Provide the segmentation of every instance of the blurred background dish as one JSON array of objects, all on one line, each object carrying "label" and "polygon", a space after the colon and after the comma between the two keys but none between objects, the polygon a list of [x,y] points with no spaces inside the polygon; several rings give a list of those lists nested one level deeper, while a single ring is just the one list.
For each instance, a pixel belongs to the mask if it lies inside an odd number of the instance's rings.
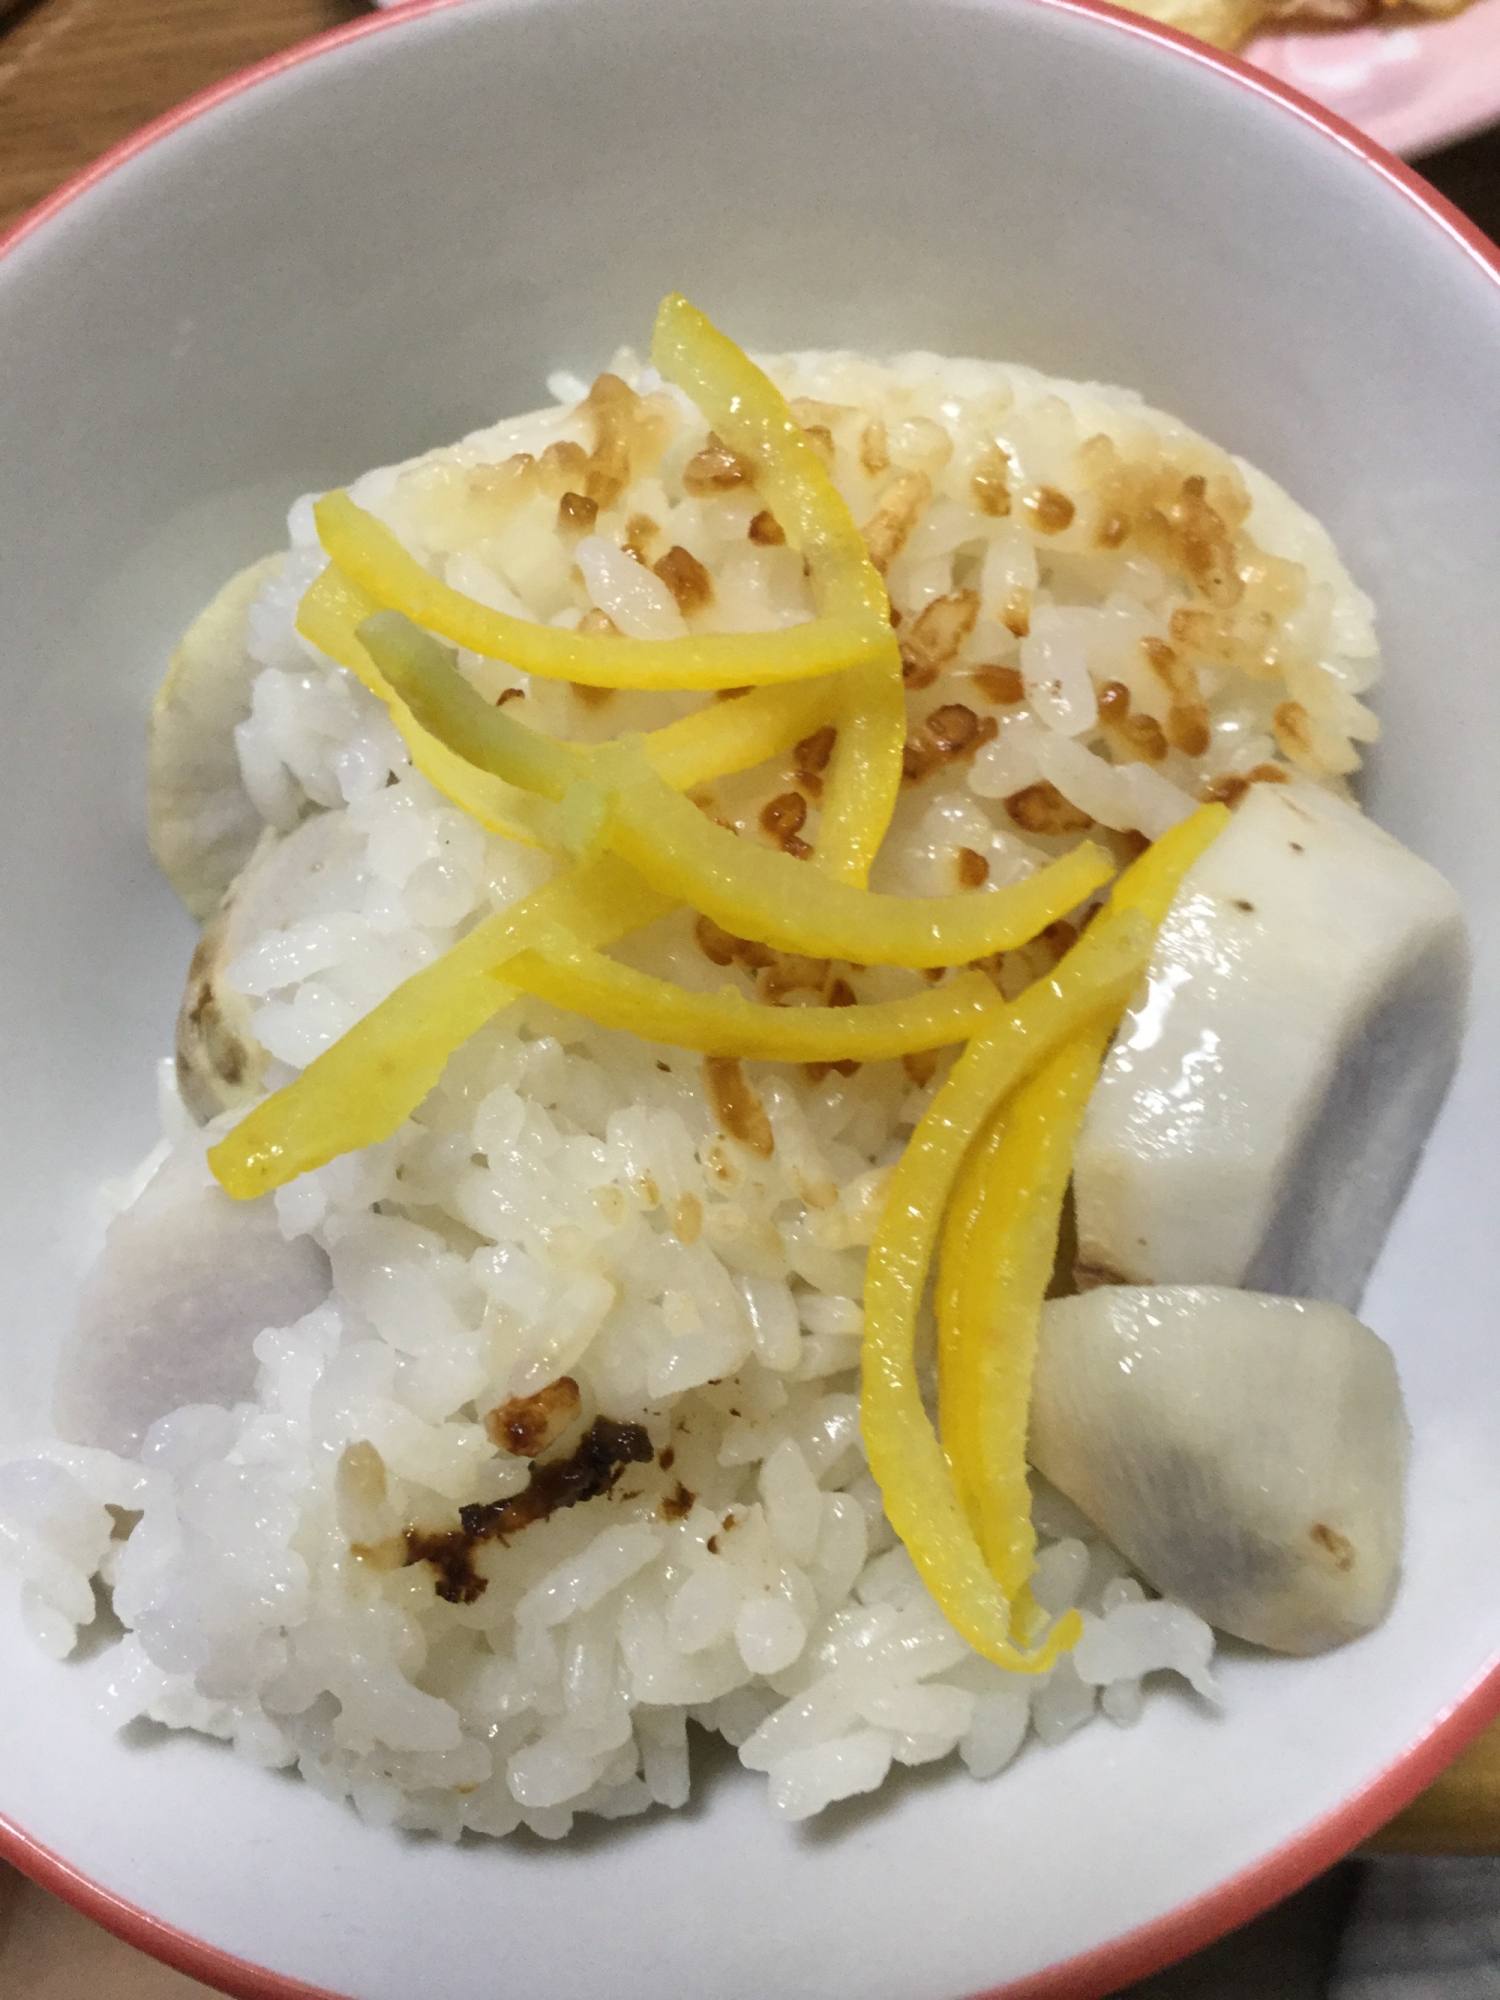
[{"label": "blurred background dish", "polygon": [[[1267,74],[1300,91],[1400,156],[1417,157],[1482,129],[1500,118],[1500,0],[1478,0],[1462,12],[1447,19],[1426,18],[1415,7],[1371,26],[1306,28],[1257,35],[1241,53]],[[1174,4],[1143,6],[1138,11],[1173,21],[1184,13]],[[1236,0],[1204,0],[1215,19],[1231,19]],[[386,8],[410,4],[410,0],[373,0]]]},{"label": "blurred background dish", "polygon": [[1246,52],[1248,59],[1269,75],[1306,94],[1399,155],[1416,157],[1480,131],[1500,117],[1500,0],[1479,0],[1471,8],[1447,20],[1419,20],[1338,30],[1302,30],[1258,37]]}]

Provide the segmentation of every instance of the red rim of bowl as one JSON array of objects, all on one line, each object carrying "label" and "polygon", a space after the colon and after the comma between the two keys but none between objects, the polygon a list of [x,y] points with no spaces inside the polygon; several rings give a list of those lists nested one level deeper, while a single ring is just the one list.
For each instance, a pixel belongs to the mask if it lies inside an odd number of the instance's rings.
[{"label": "red rim of bowl", "polygon": [[[1394,1761],[1359,1792],[1224,1882],[1130,1931],[1049,1968],[973,1996],[973,2000],[1095,2000],[1186,1956],[1259,1914],[1348,1853],[1414,1799],[1500,1712],[1500,1667],[1497,1660]],[[243,1960],[153,1916],[89,1878],[1,1815],[0,1858],[134,1947],[241,2000],[348,2000],[343,1996]],[[1100,0],[1031,0],[1062,12],[1105,20],[1127,35],[1168,47],[1314,127],[1413,205],[1500,285],[1500,252],[1475,225],[1410,168],[1338,115],[1233,56]],[[237,96],[326,53],[463,3],[459,0],[404,0],[402,4],[333,29],[233,75],[141,128],[68,181],[0,235],[1,258],[135,156]]]}]

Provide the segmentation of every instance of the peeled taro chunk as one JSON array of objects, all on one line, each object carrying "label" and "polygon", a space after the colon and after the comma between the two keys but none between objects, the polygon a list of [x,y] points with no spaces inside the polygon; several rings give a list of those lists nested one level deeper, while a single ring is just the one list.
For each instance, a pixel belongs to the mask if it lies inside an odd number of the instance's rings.
[{"label": "peeled taro chunk", "polygon": [[324,1302],[331,1285],[330,1267],[323,1251],[307,1239],[283,1240],[271,1198],[234,1202],[210,1179],[201,1142],[194,1134],[163,1165],[134,1204],[111,1223],[102,1252],[85,1283],[76,1321],[60,1360],[54,1399],[54,1420],[63,1439],[134,1456],[151,1422],[186,1403],[230,1406],[252,1394],[256,1373],[253,1340],[267,1327],[288,1325]]},{"label": "peeled taro chunk", "polygon": [[1399,1572],[1408,1432],[1393,1356],[1383,1342],[1342,1307],[1219,1287],[1103,1287],[1044,1306],[1031,1410],[1030,1456],[1035,1466],[1094,1522],[1154,1586],[1224,1631],[1282,1652],[1307,1655],[1344,1642],[1377,1625],[1391,1604]]},{"label": "peeled taro chunk", "polygon": [[1455,891],[1440,874],[1348,805],[1309,785],[1255,785],[1228,828],[1189,872],[1160,932],[1144,995],[1125,1017],[1091,1101],[1074,1164],[1080,1282],[1239,1285],[1356,1305],[1456,1063],[1467,985],[1467,941]]}]

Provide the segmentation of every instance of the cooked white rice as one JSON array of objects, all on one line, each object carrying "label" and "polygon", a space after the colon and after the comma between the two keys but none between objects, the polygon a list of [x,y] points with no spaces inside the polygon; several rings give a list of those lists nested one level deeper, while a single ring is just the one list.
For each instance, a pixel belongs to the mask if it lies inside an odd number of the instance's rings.
[{"label": "cooked white rice", "polygon": [[[941,1075],[868,1064],[851,1076],[747,1064],[773,1145],[723,1129],[696,1058],[523,1001],[459,1052],[420,1111],[388,1142],[307,1175],[273,1197],[282,1238],[313,1240],[331,1261],[327,1302],[256,1339],[253,1395],[158,1415],[135,1456],[55,1441],[0,1473],[0,1542],[18,1563],[29,1627],[59,1657],[96,1615],[96,1577],[120,1622],[109,1714],[208,1732],[393,1826],[561,1837],[579,1811],[615,1818],[689,1796],[688,1721],[724,1734],[792,1820],[954,1750],[975,1777],[995,1776],[1031,1737],[1052,1744],[1096,1715],[1134,1724],[1147,1675],[1169,1668],[1211,1698],[1212,1633],[1185,1608],[1150,1598],[1115,1551],[1057,1494],[1039,1491],[1037,1598],[1048,1612],[1083,1607],[1084,1639],[1045,1676],[1013,1676],[977,1656],[946,1622],[887,1525],[859,1443],[857,1370],[864,1260],[889,1169]],[[1205,790],[1227,797],[1291,769],[1340,787],[1375,725],[1358,698],[1379,669],[1369,610],[1320,528],[1269,481],[1125,393],[978,362],[807,355],[770,362],[883,560],[908,659],[912,772],[874,886],[921,895],[1018,879],[1095,822],[1125,851],[1181,819]],[[322,564],[306,499],[290,511],[290,555],[254,604],[247,645],[260,670],[237,744],[243,777],[279,858],[261,927],[228,969],[280,1084],[476,921],[547,878],[546,858],[480,831],[416,774],[384,709],[294,633],[295,605]],[[624,485],[559,523],[559,501],[597,441],[583,385],[555,377],[558,405],[354,486],[433,571],[496,608],[564,625],[597,610],[628,635],[775,627],[809,615],[804,574],[686,402],[623,354],[614,370],[644,394]],[[457,1528],[458,1509],[522,1492],[531,1474],[485,1416],[566,1376],[579,1386],[577,1416],[542,1456],[565,1460],[597,1416],[643,1429],[651,1449],[611,1489],[474,1553],[478,1592],[440,1594],[442,1568],[412,1552]],[[620,955],[688,986],[821,1005],[839,977],[863,1000],[907,991],[918,974],[734,960],[680,915],[629,941]],[[699,698],[625,694],[601,703],[465,655],[474,684],[545,728],[584,739],[657,725]],[[758,839],[760,808],[795,791],[816,830],[815,754],[714,787],[704,806]],[[167,1068],[155,1190],[206,1186],[205,1133],[186,1119]],[[992,968],[1009,993],[1052,963],[1061,934]]]}]

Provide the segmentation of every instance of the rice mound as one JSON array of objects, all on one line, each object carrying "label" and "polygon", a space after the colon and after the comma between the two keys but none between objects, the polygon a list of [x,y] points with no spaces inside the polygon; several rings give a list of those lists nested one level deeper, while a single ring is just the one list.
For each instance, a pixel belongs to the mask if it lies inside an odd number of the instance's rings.
[{"label": "rice mound", "polygon": [[[332,1271],[327,1301],[254,1339],[253,1392],[158,1414],[135,1453],[53,1441],[0,1473],[0,1529],[36,1639],[60,1657],[96,1615],[95,1578],[119,1619],[108,1711],[217,1735],[382,1823],[441,1834],[566,1833],[578,1811],[616,1818],[688,1798],[688,1721],[725,1735],[789,1820],[880,1785],[891,1766],[958,1756],[977,1778],[999,1773],[1030,1736],[1054,1744],[1100,1711],[1122,1726],[1141,1715],[1144,1677],[1168,1668],[1212,1698],[1210,1629],[1183,1607],[1155,1598],[1062,1496],[1039,1489],[1036,1598],[1049,1613],[1082,1607],[1084,1639],[1046,1675],[1015,1676],[978,1657],[947,1623],[887,1524],[860,1445],[857,1373],[864,1260],[890,1169],[947,1066],[927,1059],[835,1070],[713,1064],[520,1000],[455,1056],[422,1108],[390,1141],[306,1175],[273,1197],[281,1239],[319,1245]],[[910,716],[906,785],[872,886],[915,895],[1014,881],[1091,830],[1126,856],[1209,797],[1298,774],[1342,790],[1376,724],[1358,698],[1379,670],[1370,612],[1322,530],[1269,480],[1124,392],[980,362],[806,353],[765,364],[828,461],[887,578],[903,644]],[[243,783],[267,828],[251,869],[278,868],[261,927],[227,967],[277,1087],[479,919],[547,879],[547,857],[484,833],[418,776],[382,706],[294,632],[295,605],[323,563],[306,499],[291,509],[289,552],[248,615],[254,693],[236,738]],[[606,619],[629,636],[777,628],[811,615],[803,566],[694,408],[623,353],[604,387],[553,377],[557,406],[360,480],[352,489],[434,573],[496,608],[561,625]],[[785,958],[677,914],[617,948],[629,962],[690,987],[805,1006],[896,997],[922,975]],[[547,730],[584,740],[660,725],[701,697],[583,692],[460,655],[473,684]],[[815,834],[823,742],[811,738],[785,761],[696,794],[706,812],[794,852]],[[533,1494],[549,1466],[563,1489],[587,1440],[614,1442],[597,1482],[503,1538],[464,1547],[458,1510]],[[208,1185],[203,1150],[238,1114],[194,1126],[164,1065],[166,1137],[129,1188]],[[1066,923],[988,968],[1007,994],[1048,969],[1074,935]]]}]

